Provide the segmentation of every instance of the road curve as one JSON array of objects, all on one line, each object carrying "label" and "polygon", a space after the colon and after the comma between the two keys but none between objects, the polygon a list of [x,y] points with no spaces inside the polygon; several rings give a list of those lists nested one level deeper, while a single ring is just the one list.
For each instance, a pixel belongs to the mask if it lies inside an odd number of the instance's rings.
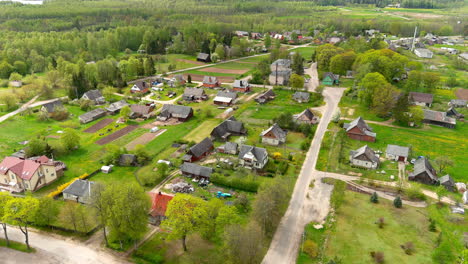
[{"label": "road curve", "polygon": [[[296,182],[294,190],[288,208],[279,225],[267,253],[262,262],[264,264],[275,264],[279,263],[283,264],[296,263],[297,254],[302,232],[309,218],[308,214],[311,207],[313,212],[319,212],[323,211],[321,207],[327,207],[324,211],[328,210],[328,204],[322,204],[320,199],[313,199],[310,206],[307,205],[307,200],[306,196],[309,190],[309,185],[312,179],[319,179],[320,176],[316,173],[315,168],[322,140],[328,125],[337,107],[345,88],[326,88],[323,93],[325,98],[326,107],[319,124],[300,173]],[[319,184],[313,189],[319,189]]]}]

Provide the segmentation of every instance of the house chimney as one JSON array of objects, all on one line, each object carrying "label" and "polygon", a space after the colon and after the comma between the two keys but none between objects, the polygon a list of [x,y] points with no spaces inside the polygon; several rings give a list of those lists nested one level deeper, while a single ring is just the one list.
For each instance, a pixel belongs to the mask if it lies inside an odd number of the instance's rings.
[{"label": "house chimney", "polygon": [[162,193],[163,192],[159,191],[159,195],[162,195]]}]

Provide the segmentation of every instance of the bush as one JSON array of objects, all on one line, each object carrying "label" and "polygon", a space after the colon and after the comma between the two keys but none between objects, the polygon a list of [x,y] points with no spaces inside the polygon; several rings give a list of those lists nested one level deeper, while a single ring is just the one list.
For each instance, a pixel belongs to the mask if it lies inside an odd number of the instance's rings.
[{"label": "bush", "polygon": [[412,255],[414,251],[414,244],[411,242],[406,242],[405,244],[400,246],[404,251],[407,255]]},{"label": "bush", "polygon": [[411,186],[413,187],[408,188],[405,190],[405,194],[407,195],[409,199],[414,200],[426,200],[426,197],[422,192],[420,188],[416,186]]},{"label": "bush", "polygon": [[383,229],[383,228],[385,224],[385,219],[384,217],[380,217],[377,221],[378,227],[382,229]]},{"label": "bush", "polygon": [[430,218],[429,219],[429,226],[428,228],[430,232],[435,232],[437,231],[436,227],[436,223],[434,219]]},{"label": "bush", "polygon": [[394,199],[393,203],[396,208],[401,208],[402,206],[402,201],[400,197],[398,196]]},{"label": "bush", "polygon": [[376,192],[375,192],[371,195],[370,200],[372,203],[376,203],[380,202],[378,200],[378,196]]},{"label": "bush", "polygon": [[318,246],[314,241],[310,240],[306,240],[304,243],[303,247],[303,251],[309,256],[312,258],[317,258],[319,252],[318,251]]},{"label": "bush", "polygon": [[370,254],[371,254],[371,256],[375,262],[376,263],[384,263],[385,259],[384,258],[384,253],[379,251],[377,252],[372,251]]},{"label": "bush", "polygon": [[245,191],[252,192],[257,192],[260,183],[249,180],[236,178],[232,179],[229,179],[223,176],[215,174],[213,174],[211,178],[211,182],[217,185],[229,188],[232,188]]}]

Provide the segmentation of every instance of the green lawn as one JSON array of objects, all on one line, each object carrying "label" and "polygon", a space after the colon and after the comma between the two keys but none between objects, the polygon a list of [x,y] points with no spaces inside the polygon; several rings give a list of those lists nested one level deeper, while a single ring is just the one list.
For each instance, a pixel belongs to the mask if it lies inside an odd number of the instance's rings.
[{"label": "green lawn", "polygon": [[[358,264],[375,263],[370,256],[370,251],[382,251],[385,255],[385,263],[401,263],[424,264],[432,263],[431,254],[435,245],[436,233],[428,232],[428,215],[427,210],[405,206],[400,209],[394,208],[391,201],[380,199],[380,203],[376,204],[370,203],[368,195],[346,191],[343,205],[339,209],[336,216],[336,227],[331,232],[325,253],[329,257],[337,256],[342,259],[343,263],[354,263]],[[407,242],[412,242],[416,251],[411,255],[406,255],[399,246]],[[385,218],[385,223],[384,228],[379,228],[375,223],[379,217]]]},{"label": "green lawn", "polygon": [[185,136],[184,139],[190,141],[199,142],[205,138],[209,136],[214,127],[215,127],[222,121],[215,119],[211,120],[207,120],[200,124],[200,126],[195,129]]},{"label": "green lawn", "polygon": [[36,252],[36,250],[34,248],[28,249],[26,245],[26,244],[21,243],[16,241],[10,240],[9,239],[9,244],[7,247],[6,241],[4,238],[0,238],[0,247],[5,247],[19,251],[30,253]]},{"label": "green lawn", "polygon": [[312,47],[300,47],[292,50],[292,52],[297,52],[307,61],[311,60],[312,55],[314,52],[316,48],[315,46],[310,46]]}]

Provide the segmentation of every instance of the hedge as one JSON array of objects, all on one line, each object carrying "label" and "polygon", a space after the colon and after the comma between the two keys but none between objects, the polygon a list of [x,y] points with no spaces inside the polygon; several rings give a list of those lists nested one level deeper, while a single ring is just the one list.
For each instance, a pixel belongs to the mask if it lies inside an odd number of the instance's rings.
[{"label": "hedge", "polygon": [[249,180],[245,180],[237,178],[231,179],[229,179],[223,176],[217,175],[212,175],[211,179],[211,182],[217,185],[229,188],[232,188],[249,192],[257,192],[258,189],[260,184],[256,182]]},{"label": "hedge", "polygon": [[76,180],[79,179],[85,179],[89,177],[89,174],[85,173],[85,174],[79,176],[75,178],[74,178],[68,182],[63,184],[59,186],[58,186],[56,190],[48,194],[47,197],[55,198],[55,197],[59,195],[70,185]]}]

